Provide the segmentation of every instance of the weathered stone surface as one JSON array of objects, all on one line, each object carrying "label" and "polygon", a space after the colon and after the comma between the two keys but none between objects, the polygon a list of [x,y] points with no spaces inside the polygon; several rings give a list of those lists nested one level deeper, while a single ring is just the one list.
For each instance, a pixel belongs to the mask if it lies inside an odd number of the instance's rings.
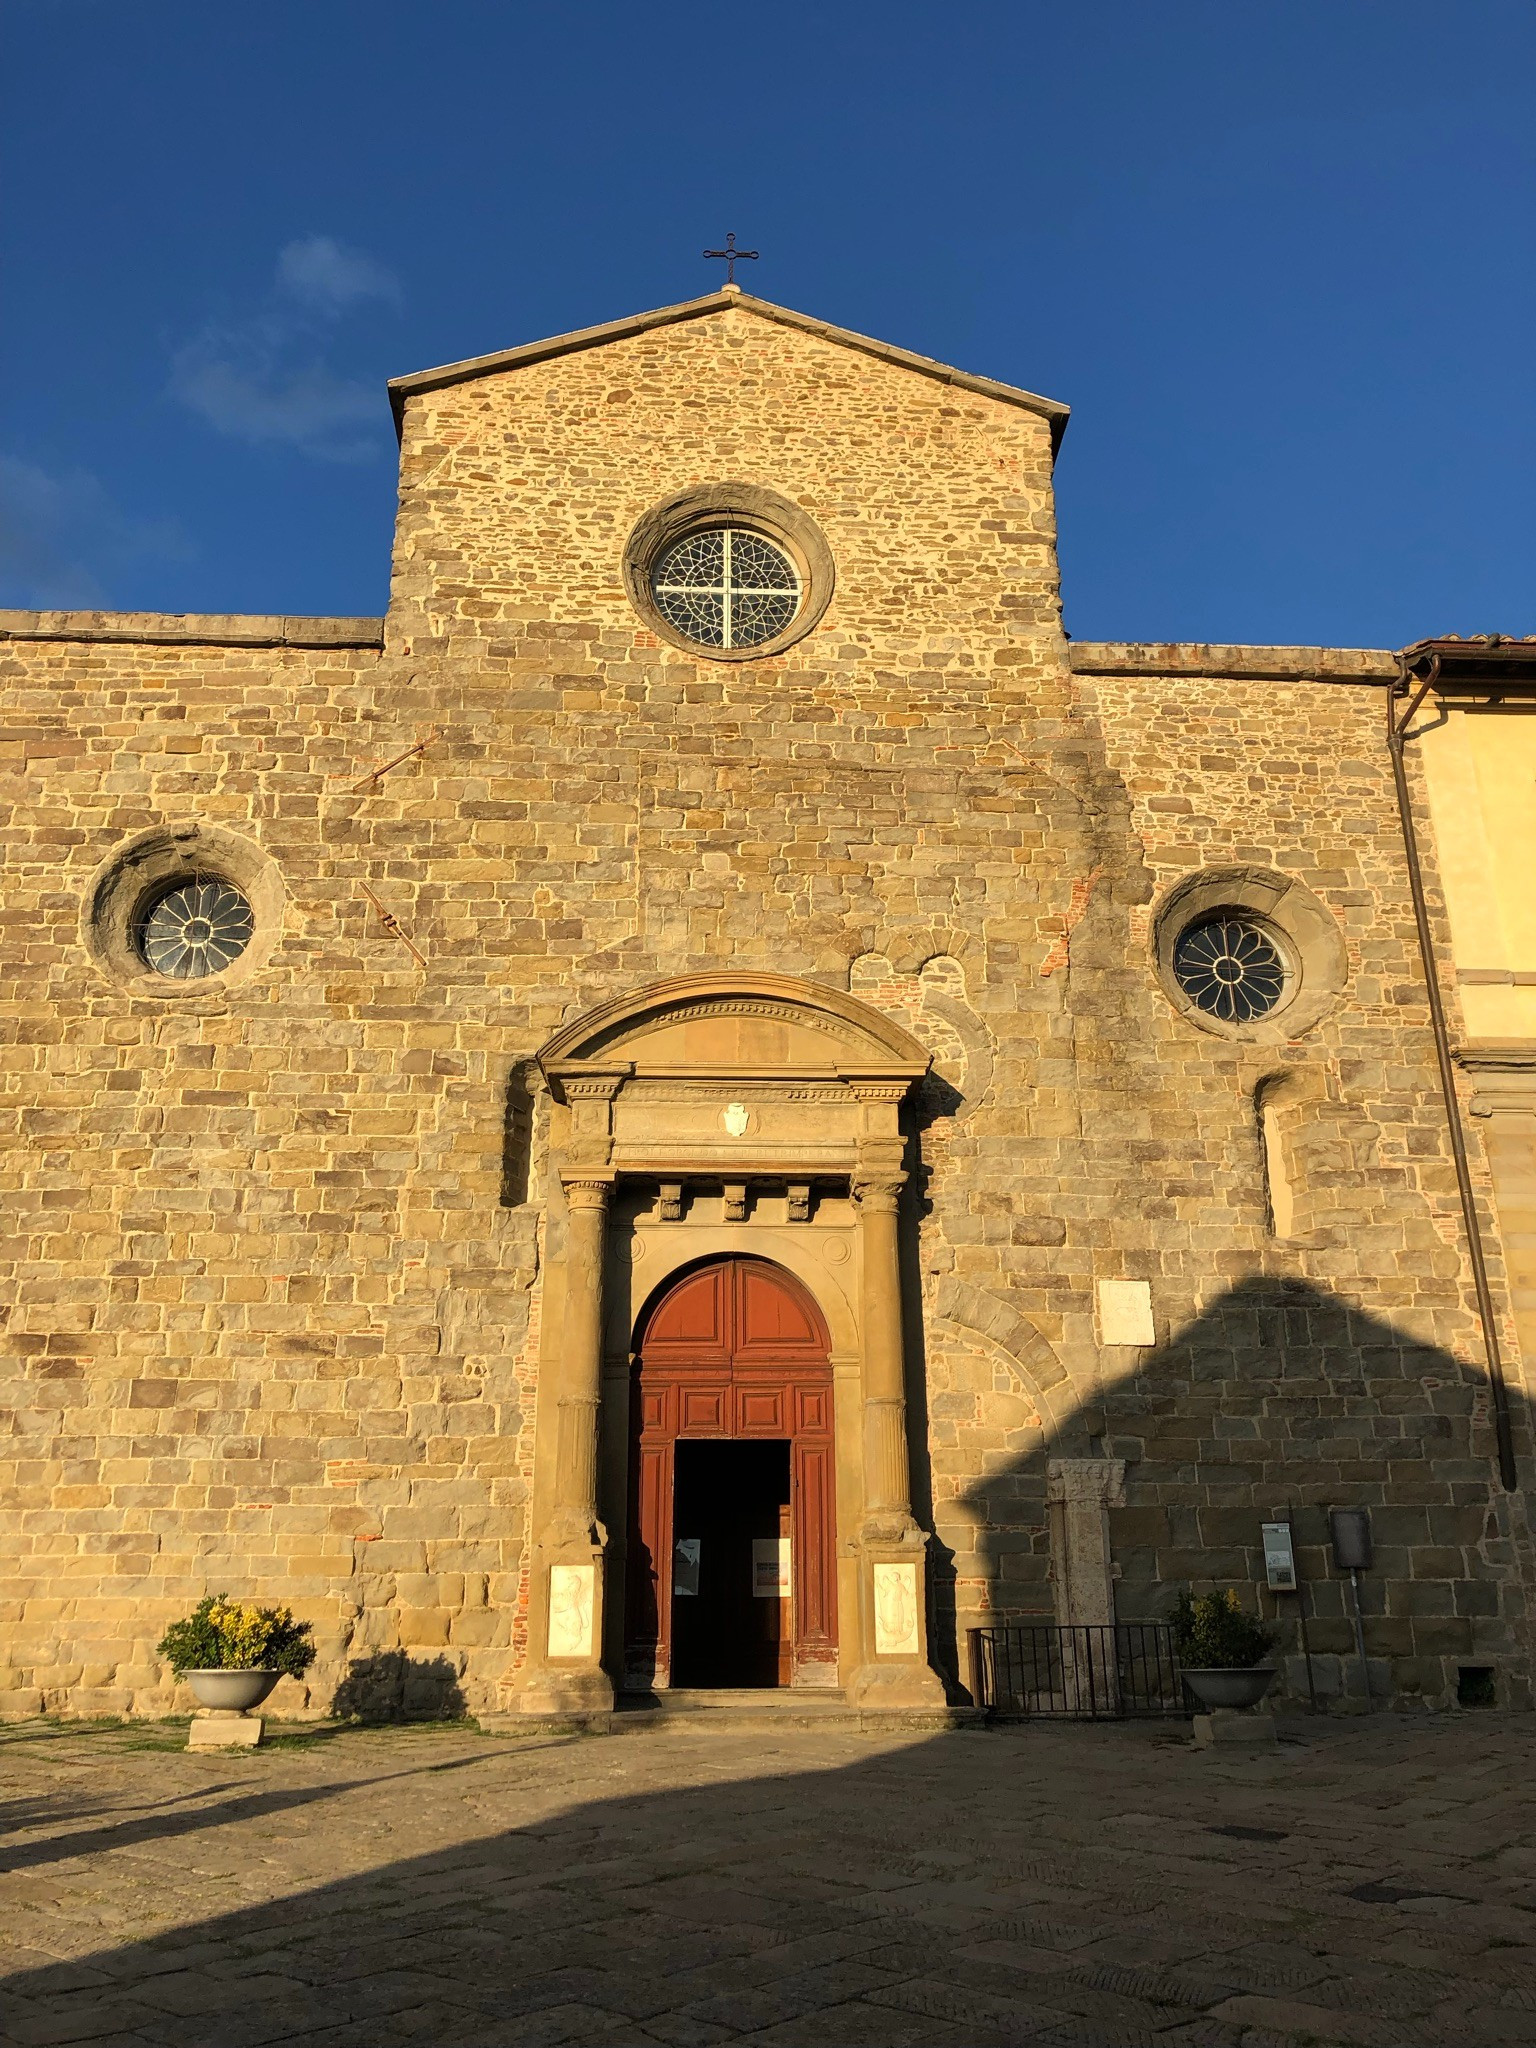
[{"label": "weathered stone surface", "polygon": [[[284,1680],[273,1713],[315,1711],[343,1687],[396,1702],[495,1704],[525,1652],[536,1369],[543,1313],[548,1102],[512,1107],[538,1047],[574,1013],[677,973],[750,967],[832,984],[899,1018],[935,1058],[915,1112],[908,1214],[915,1511],[936,1532],[932,1647],[958,1677],[967,1625],[1051,1613],[1046,1457],[1123,1458],[1126,1504],[1109,1510],[1121,1616],[1165,1613],[1178,1584],[1258,1580],[1260,1518],[1294,1500],[1318,1666],[1336,1688],[1352,1683],[1352,1630],[1323,1545],[1325,1508],[1354,1501],[1423,1518],[1381,1533],[1366,1626],[1384,1686],[1444,1704],[1464,1663],[1497,1665],[1503,1698],[1525,1700],[1528,1549],[1518,1500],[1500,1491],[1381,721],[1379,658],[1334,650],[1278,680],[1273,662],[1070,658],[1059,620],[1048,419],[736,309],[408,398],[393,592],[382,647],[359,621],[112,624],[0,621],[0,818],[7,864],[0,1058],[6,1092],[2,1713],[166,1711],[174,1690],[152,1644],[205,1589],[287,1601],[316,1624],[322,1655],[306,1688]],[[659,643],[628,606],[620,568],[629,530],[666,493],[712,478],[755,480],[800,504],[828,537],[838,586],[817,630],[780,657],[725,667]],[[1212,1037],[1175,1013],[1151,965],[1156,900],[1195,867],[1272,868],[1304,885],[1339,925],[1350,975],[1335,1005],[1294,1044]],[[191,819],[249,837],[282,876],[281,930],[261,969],[237,987],[125,988],[91,960],[80,931],[94,877],[134,833]],[[1265,1084],[1296,1074],[1293,1232],[1273,1233],[1256,1102]],[[1100,1347],[1095,1280],[1148,1285],[1157,1344]]]}]

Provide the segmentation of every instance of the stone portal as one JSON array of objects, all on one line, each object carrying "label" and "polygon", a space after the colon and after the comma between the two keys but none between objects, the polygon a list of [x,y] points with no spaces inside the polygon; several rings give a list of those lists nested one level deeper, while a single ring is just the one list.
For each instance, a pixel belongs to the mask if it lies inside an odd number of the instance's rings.
[{"label": "stone portal", "polygon": [[[679,1445],[754,1441],[788,1446],[787,1528],[736,1533],[728,1542],[787,1543],[791,1586],[783,1665],[791,1684],[841,1686],[855,1702],[904,1708],[942,1706],[943,1688],[927,1659],[926,1535],[912,1518],[900,1256],[905,1144],[900,1104],[929,1065],[925,1049],[896,1023],[840,992],[774,975],[704,975],[662,983],[568,1024],[540,1054],[553,1099],[543,1342],[539,1363],[527,1655],[512,1704],[542,1715],[606,1708],[618,1685],[671,1682],[677,1539],[701,1534],[674,1526]],[[685,1475],[700,1507],[721,1484],[686,1454]]]}]

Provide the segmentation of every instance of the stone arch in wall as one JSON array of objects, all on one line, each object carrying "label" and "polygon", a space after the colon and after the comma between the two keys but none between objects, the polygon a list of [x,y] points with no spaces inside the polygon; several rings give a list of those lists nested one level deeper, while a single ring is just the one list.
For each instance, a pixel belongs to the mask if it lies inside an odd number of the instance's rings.
[{"label": "stone arch in wall", "polygon": [[967,1336],[989,1345],[1006,1363],[1022,1391],[1029,1394],[1054,1442],[1064,1437],[1076,1418],[1078,1407],[1068,1375],[1053,1347],[1032,1322],[994,1292],[952,1277],[941,1280],[934,1290],[929,1313],[935,1324],[949,1324]]},{"label": "stone arch in wall", "polygon": [[856,955],[849,963],[849,992],[902,1022],[929,1052],[934,1065],[927,1087],[929,1112],[964,1118],[986,1097],[991,1084],[994,1053],[992,1037],[970,999],[968,969],[961,948],[948,944],[935,951],[928,941],[938,935],[925,933],[917,943],[891,942],[886,950],[871,948]]},{"label": "stone arch in wall", "polygon": [[1090,1448],[1089,1425],[1072,1382],[1046,1337],[1009,1302],[984,1287],[949,1277],[932,1290],[926,1321],[930,1459],[933,1475],[933,1523],[942,1569],[935,1571],[934,1633],[953,1681],[964,1683],[967,1630],[1008,1621],[1049,1619],[1060,1607],[1062,1535],[1058,1502],[1064,1471],[1085,1461],[1059,1455]]}]

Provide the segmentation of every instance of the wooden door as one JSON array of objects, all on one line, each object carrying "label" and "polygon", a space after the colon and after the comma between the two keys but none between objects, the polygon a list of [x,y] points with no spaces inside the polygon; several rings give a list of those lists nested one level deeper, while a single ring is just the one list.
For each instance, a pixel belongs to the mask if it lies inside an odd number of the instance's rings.
[{"label": "wooden door", "polygon": [[729,1257],[692,1270],[674,1281],[648,1311],[639,1330],[631,1411],[633,1418],[626,1616],[626,1686],[641,1689],[670,1683],[675,1449],[678,1439],[783,1439],[790,1444],[789,1534],[791,1587],[788,1615],[780,1620],[786,1648],[777,1668],[795,1684],[836,1683],[835,1511],[832,1382],[827,1329],[813,1300],[793,1277],[767,1261]]}]

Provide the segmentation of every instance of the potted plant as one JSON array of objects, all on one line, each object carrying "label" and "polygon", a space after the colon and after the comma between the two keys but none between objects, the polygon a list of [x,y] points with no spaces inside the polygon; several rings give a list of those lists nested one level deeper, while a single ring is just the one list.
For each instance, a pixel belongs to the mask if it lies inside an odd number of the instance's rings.
[{"label": "potted plant", "polygon": [[310,1624],[297,1622],[287,1607],[261,1607],[208,1594],[189,1616],[170,1625],[157,1646],[157,1654],[169,1661],[177,1679],[186,1678],[203,1707],[225,1712],[247,1713],[265,1700],[283,1675],[301,1677],[315,1657]]},{"label": "potted plant", "polygon": [[1230,1589],[1192,1597],[1187,1591],[1181,1594],[1173,1623],[1175,1642],[1185,1683],[1206,1709],[1239,1709],[1255,1707],[1268,1690],[1276,1674],[1273,1666],[1264,1663],[1275,1643],[1277,1632],[1240,1605],[1236,1592]]}]

